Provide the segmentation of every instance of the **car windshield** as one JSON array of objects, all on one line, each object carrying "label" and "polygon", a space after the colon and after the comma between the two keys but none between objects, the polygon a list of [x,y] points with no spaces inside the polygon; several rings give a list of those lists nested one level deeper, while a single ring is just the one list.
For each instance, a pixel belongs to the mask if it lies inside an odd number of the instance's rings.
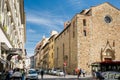
[{"label": "car windshield", "polygon": [[29,74],[36,74],[38,72],[31,70],[30,69]]},{"label": "car windshield", "polygon": [[59,71],[62,72],[64,71]]}]

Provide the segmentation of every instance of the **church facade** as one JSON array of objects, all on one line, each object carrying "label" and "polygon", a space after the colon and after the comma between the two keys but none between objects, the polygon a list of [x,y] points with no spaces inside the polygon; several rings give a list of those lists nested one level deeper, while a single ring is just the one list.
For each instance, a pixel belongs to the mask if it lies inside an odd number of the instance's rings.
[{"label": "church facade", "polygon": [[[66,26],[62,32],[56,37],[55,42],[55,58],[54,56],[55,62],[55,68],[61,68],[61,69],[65,68],[68,73],[72,73],[76,68],[81,68],[85,70],[86,70],[87,74],[91,72],[91,63],[99,61],[112,60],[120,60],[120,38],[120,10],[108,3],[103,3],[103,4],[96,6],[90,8],[82,11],[74,16],[71,20]],[[65,63],[66,65],[63,64]]]}]

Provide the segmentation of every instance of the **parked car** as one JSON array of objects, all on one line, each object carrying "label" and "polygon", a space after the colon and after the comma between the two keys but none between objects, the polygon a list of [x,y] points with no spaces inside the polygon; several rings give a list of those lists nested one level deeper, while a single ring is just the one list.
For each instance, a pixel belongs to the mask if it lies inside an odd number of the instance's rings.
[{"label": "parked car", "polygon": [[52,75],[50,74],[52,74],[52,70],[50,68],[48,71],[48,74]]},{"label": "parked car", "polygon": [[30,80],[33,79],[38,80],[38,74],[36,70],[35,69],[31,69],[29,70],[28,71],[28,72],[26,76],[26,80]]},{"label": "parked car", "polygon": [[60,76],[64,76],[64,72],[61,70],[57,70],[56,75]]},{"label": "parked car", "polygon": [[52,75],[56,75],[57,71],[58,70],[54,69],[50,71],[52,72],[51,73]]}]

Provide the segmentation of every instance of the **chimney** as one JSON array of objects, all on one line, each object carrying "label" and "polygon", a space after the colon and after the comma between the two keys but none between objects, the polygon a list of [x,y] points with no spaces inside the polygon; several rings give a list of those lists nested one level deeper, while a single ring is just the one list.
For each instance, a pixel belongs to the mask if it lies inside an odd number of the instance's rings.
[{"label": "chimney", "polygon": [[66,21],[64,24],[64,30],[71,22],[70,21]]}]

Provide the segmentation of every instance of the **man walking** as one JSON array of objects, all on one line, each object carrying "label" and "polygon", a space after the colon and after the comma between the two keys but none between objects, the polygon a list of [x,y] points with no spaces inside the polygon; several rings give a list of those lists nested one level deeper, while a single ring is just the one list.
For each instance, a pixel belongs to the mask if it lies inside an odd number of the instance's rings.
[{"label": "man walking", "polygon": [[80,67],[78,74],[78,79],[80,77],[82,72],[81,68]]},{"label": "man walking", "polygon": [[43,80],[44,70],[42,68],[41,73],[41,79]]}]

